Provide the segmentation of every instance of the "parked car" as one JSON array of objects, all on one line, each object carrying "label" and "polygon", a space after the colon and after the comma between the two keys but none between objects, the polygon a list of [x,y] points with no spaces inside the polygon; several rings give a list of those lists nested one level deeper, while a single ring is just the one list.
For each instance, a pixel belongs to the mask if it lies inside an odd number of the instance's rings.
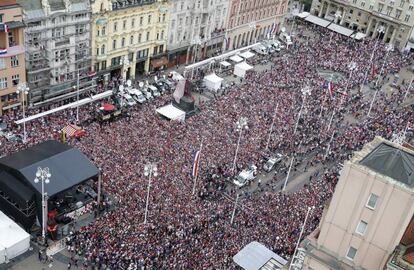
[{"label": "parked car", "polygon": [[161,95],[160,91],[153,85],[148,85],[148,88],[151,92],[154,97],[157,97]]},{"label": "parked car", "polygon": [[273,156],[269,157],[263,167],[263,169],[267,172],[269,172],[273,170],[277,164],[279,164],[283,159],[283,155],[279,153],[278,153]]},{"label": "parked car", "polygon": [[132,95],[127,94],[123,94],[123,96],[122,96],[125,101],[125,102],[128,106],[132,106],[131,107],[136,105],[137,104],[135,100],[130,96]]},{"label": "parked car", "polygon": [[263,55],[267,55],[268,54],[267,49],[266,47],[261,44],[259,44],[257,45],[252,48],[253,50],[254,51],[259,54]]},{"label": "parked car", "polygon": [[286,32],[282,32],[279,36],[279,39],[288,46],[292,45],[293,43],[291,39],[291,35],[290,37]]},{"label": "parked car", "polygon": [[246,169],[242,171],[236,176],[233,178],[233,182],[236,186],[241,187],[242,187],[248,184],[255,179],[255,178],[257,174],[257,168],[255,165],[251,165]]},{"label": "parked car", "polygon": [[146,99],[142,92],[137,89],[132,89],[130,92],[133,99],[140,104],[143,104],[146,100]]}]

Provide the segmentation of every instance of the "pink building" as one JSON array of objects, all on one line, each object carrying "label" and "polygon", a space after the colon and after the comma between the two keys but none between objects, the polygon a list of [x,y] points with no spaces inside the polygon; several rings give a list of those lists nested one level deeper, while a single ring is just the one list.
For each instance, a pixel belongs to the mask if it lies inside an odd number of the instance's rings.
[{"label": "pink building", "polygon": [[279,31],[288,7],[288,0],[230,0],[226,31],[226,41],[227,39],[226,49],[232,49],[248,45],[262,38],[270,38]]}]

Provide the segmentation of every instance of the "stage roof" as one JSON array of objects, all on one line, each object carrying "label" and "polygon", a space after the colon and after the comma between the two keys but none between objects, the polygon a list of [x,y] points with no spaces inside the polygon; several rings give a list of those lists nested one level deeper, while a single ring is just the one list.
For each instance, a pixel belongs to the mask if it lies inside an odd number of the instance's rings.
[{"label": "stage roof", "polygon": [[56,141],[50,140],[11,155],[0,159],[0,169],[10,172],[12,175],[17,176],[40,193],[41,191],[41,184],[34,183],[35,175],[38,167],[44,168],[48,167],[51,174],[50,183],[45,185],[45,191],[51,196],[66,190],[91,178],[97,177],[99,172],[96,166],[90,162],[86,156],[78,150],[69,146]]}]

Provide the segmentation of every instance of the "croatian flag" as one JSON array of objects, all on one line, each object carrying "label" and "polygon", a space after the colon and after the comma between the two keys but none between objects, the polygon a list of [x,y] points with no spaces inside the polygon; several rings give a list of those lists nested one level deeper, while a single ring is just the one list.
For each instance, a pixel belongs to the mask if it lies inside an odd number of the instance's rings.
[{"label": "croatian flag", "polygon": [[333,84],[330,80],[328,83],[328,90],[330,97],[333,97]]},{"label": "croatian flag", "polygon": [[201,145],[199,150],[195,153],[194,158],[193,164],[192,175],[193,178],[197,177],[199,164],[201,152],[202,145]]},{"label": "croatian flag", "polygon": [[8,33],[9,32],[9,28],[8,28],[7,24],[3,23],[3,28],[5,33]]},{"label": "croatian flag", "polygon": [[7,53],[7,49],[5,48],[0,48],[0,55],[5,54]]}]

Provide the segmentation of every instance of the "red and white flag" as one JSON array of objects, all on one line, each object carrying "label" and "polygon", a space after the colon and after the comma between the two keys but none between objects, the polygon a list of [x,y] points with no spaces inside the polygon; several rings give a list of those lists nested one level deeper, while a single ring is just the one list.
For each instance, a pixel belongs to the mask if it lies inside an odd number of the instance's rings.
[{"label": "red and white flag", "polygon": [[330,97],[333,97],[333,93],[334,95],[333,90],[333,84],[330,80],[328,83],[328,90]]},{"label": "red and white flag", "polygon": [[202,143],[199,150],[195,152],[194,157],[192,172],[192,176],[193,178],[197,177],[199,164],[200,161],[200,157],[202,148]]}]

